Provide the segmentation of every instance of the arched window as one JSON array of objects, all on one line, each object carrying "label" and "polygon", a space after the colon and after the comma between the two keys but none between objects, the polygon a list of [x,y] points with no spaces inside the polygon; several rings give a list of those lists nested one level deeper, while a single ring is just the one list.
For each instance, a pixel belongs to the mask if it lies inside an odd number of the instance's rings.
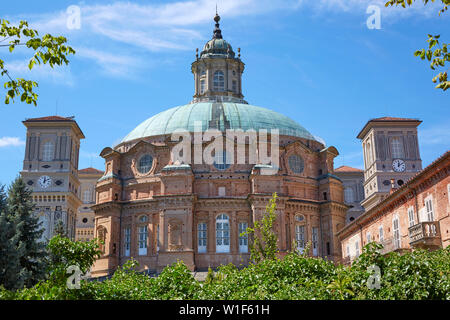
[{"label": "arched window", "polygon": [[225,83],[224,72],[219,70],[214,73],[214,79],[213,83],[214,91],[223,91],[225,90],[224,85]]},{"label": "arched window", "polygon": [[140,217],[139,216],[139,221],[140,225],[138,227],[138,247],[139,251],[138,254],[141,255],[147,255],[147,251],[148,231],[148,225],[147,227],[148,217],[144,215]]},{"label": "arched window", "polygon": [[373,159],[372,154],[373,156],[372,151],[370,143],[367,143],[366,146],[366,152],[367,162],[367,166],[370,166],[372,163]]},{"label": "arched window", "polygon": [[303,253],[305,246],[305,225],[296,225],[295,228],[296,241],[297,245],[297,250],[301,253]]},{"label": "arched window", "polygon": [[303,158],[300,155],[294,154],[290,156],[288,160],[290,169],[296,174],[299,174],[303,172],[304,168],[304,162]]},{"label": "arched window", "polygon": [[354,198],[354,193],[353,188],[349,187],[348,187],[344,189],[344,195],[346,204],[347,203],[353,203],[355,201]]},{"label": "arched window", "polygon": [[42,155],[43,161],[52,161],[54,158],[54,145],[53,143],[48,141],[49,142],[45,142],[43,146],[43,153]]},{"label": "arched window", "polygon": [[402,143],[401,137],[392,137],[391,140],[391,148],[392,158],[394,159],[403,158],[404,156],[403,144]]},{"label": "arched window", "polygon": [[230,252],[230,230],[229,217],[225,214],[220,214],[216,219],[216,252],[222,253],[226,253]]},{"label": "arched window", "polygon": [[106,239],[106,231],[105,227],[101,226],[100,225],[97,229],[97,237],[100,241],[99,245],[99,249],[103,254],[105,253]]}]

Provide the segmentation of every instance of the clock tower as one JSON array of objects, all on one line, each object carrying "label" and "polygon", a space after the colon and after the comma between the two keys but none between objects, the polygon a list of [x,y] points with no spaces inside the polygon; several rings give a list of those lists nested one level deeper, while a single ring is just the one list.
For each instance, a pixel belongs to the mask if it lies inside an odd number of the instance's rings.
[{"label": "clock tower", "polygon": [[361,204],[367,211],[373,207],[388,196],[391,189],[391,179],[393,179],[395,188],[401,187],[404,183],[418,172],[422,170],[422,163],[420,157],[417,133],[417,128],[422,121],[414,119],[386,117],[369,120],[357,137],[362,143],[364,158],[364,193],[365,197]]},{"label": "clock tower", "polygon": [[44,229],[42,240],[45,241],[51,238],[58,223],[62,222],[69,238],[75,239],[76,213],[81,204],[80,195],[80,183],[78,177],[78,168],[80,140],[84,139],[84,135],[73,117],[48,116],[40,118],[26,119],[23,123],[27,129],[25,156],[21,173],[23,180],[33,192],[33,200],[35,204],[35,214],[38,215]]}]

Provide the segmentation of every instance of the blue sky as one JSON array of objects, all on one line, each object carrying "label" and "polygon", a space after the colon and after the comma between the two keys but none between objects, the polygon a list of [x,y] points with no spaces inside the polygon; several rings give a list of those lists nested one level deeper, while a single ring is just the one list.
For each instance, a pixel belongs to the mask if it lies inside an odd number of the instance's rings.
[{"label": "blue sky", "polygon": [[[362,168],[362,148],[356,135],[369,119],[384,116],[410,117],[424,120],[419,127],[419,142],[424,167],[450,148],[450,94],[435,89],[431,79],[434,73],[425,62],[413,56],[414,50],[425,47],[428,33],[438,34],[449,43],[450,35],[450,14],[438,17],[438,5],[424,6],[420,2],[412,8],[384,8],[382,0],[227,0],[218,2],[222,33],[235,50],[239,47],[246,67],[243,78],[244,98],[251,104],[265,107],[290,116],[311,132],[337,148],[341,155],[336,159],[335,166],[346,165]],[[76,51],[69,66],[55,69],[40,67],[30,73],[25,69],[31,52],[20,48],[11,55],[5,48],[1,56],[12,76],[30,78],[39,81],[39,101],[38,108],[18,102],[8,105],[1,104],[0,133],[0,183],[9,184],[21,169],[24,153],[25,128],[21,122],[26,118],[54,115],[74,116],[87,137],[81,143],[80,168],[92,166],[103,169],[103,161],[98,155],[103,148],[115,144],[140,123],[155,114],[171,107],[188,103],[192,99],[194,83],[189,64],[195,59],[195,48],[201,48],[212,35],[216,1],[197,0],[185,1],[40,1],[9,1],[2,9],[2,17],[14,22],[25,19],[40,32],[66,36]],[[381,29],[368,29],[366,21],[370,15],[366,13],[367,6],[376,4],[381,7]],[[81,28],[68,30],[66,9],[73,4],[81,7]]]}]

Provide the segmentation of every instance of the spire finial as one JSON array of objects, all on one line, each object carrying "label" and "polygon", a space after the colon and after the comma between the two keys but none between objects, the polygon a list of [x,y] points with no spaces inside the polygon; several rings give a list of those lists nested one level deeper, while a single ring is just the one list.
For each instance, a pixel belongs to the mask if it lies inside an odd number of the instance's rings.
[{"label": "spire finial", "polygon": [[220,17],[217,12],[217,3],[216,6],[216,14],[214,18],[215,23],[216,21],[215,28],[213,34],[213,39],[222,39],[222,37],[219,23],[220,19]]}]

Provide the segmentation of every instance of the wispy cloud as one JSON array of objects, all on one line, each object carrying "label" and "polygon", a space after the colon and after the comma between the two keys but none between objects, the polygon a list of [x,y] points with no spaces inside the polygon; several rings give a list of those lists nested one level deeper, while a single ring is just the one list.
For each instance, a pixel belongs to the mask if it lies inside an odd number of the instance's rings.
[{"label": "wispy cloud", "polygon": [[5,147],[14,147],[21,146],[25,145],[25,142],[23,141],[18,137],[0,137],[0,148]]},{"label": "wispy cloud", "polygon": [[[384,8],[385,0],[225,0],[221,1],[211,0],[192,0],[153,4],[136,3],[119,1],[103,4],[81,3],[81,29],[67,29],[68,15],[64,7],[58,11],[35,15],[21,15],[21,18],[28,19],[32,27],[38,29],[42,33],[65,34],[70,39],[70,43],[78,52],[74,59],[89,59],[101,68],[103,73],[114,76],[130,77],[134,73],[141,72],[149,66],[151,59],[140,59],[144,52],[152,53],[164,51],[192,50],[199,40],[205,40],[211,35],[198,26],[210,22],[217,2],[220,15],[227,19],[247,17],[282,11],[302,10],[315,12],[320,15],[328,15],[337,13],[358,14],[365,21],[366,10],[369,5],[380,5],[383,18],[396,22],[396,19],[412,15],[429,16],[437,16],[438,4],[432,3],[424,8],[422,3],[418,0],[412,8]],[[57,78],[66,75],[59,73],[53,73],[53,77]],[[125,47],[127,54],[121,54]],[[16,16],[10,20],[19,20]]]}]

